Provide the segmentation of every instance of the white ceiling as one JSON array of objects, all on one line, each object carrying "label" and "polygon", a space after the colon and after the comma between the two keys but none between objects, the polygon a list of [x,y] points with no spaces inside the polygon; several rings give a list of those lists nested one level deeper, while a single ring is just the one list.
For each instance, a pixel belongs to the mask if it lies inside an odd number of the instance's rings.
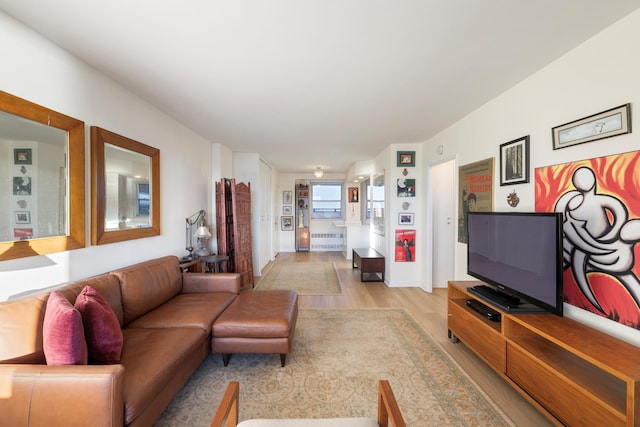
[{"label": "white ceiling", "polygon": [[317,165],[329,172],[345,172],[354,161],[372,159],[391,143],[423,142],[640,6],[637,0],[232,0],[0,0],[0,8],[136,93],[204,137],[237,151],[256,152],[282,172],[311,172]]}]

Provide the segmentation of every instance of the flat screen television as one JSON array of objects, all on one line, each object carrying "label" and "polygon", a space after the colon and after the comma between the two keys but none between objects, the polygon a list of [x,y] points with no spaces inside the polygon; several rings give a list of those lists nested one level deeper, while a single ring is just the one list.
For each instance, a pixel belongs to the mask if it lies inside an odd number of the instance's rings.
[{"label": "flat screen television", "polygon": [[467,273],[487,284],[469,288],[470,292],[508,312],[550,312],[562,317],[563,309],[563,248],[562,215],[558,213],[494,212],[468,212],[468,241]]}]

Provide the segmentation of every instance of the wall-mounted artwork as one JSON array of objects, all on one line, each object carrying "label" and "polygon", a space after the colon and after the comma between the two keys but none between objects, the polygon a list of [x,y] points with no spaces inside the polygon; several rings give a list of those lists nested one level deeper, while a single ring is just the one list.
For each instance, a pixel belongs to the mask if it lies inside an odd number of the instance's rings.
[{"label": "wall-mounted artwork", "polygon": [[564,214],[564,299],[567,303],[634,328],[640,329],[640,265],[636,261],[640,255],[640,189],[636,171],[640,168],[640,151],[627,153],[539,168],[535,169],[535,211],[556,211]]},{"label": "wall-mounted artwork", "polygon": [[31,177],[26,177],[14,176],[13,179],[13,195],[32,195],[32,181]]},{"label": "wall-mounted artwork", "polygon": [[293,231],[293,216],[282,216],[281,219],[281,230],[284,231]]},{"label": "wall-mounted artwork", "polygon": [[515,184],[529,183],[529,144],[530,136],[528,135],[500,145],[500,185],[503,186]]},{"label": "wall-mounted artwork", "polygon": [[32,164],[32,148],[15,148],[14,151],[14,164],[18,165],[19,164],[23,165],[28,164],[28,165]]},{"label": "wall-mounted artwork", "polygon": [[626,104],[552,128],[553,146],[553,150],[624,134],[631,132],[631,121],[630,104]]},{"label": "wall-mounted artwork", "polygon": [[16,211],[15,214],[15,220],[16,224],[30,224],[31,222],[31,215],[30,211]]},{"label": "wall-mounted artwork", "polygon": [[415,167],[415,151],[398,151],[397,154],[397,166],[400,167]]},{"label": "wall-mounted artwork", "polygon": [[397,180],[397,197],[415,197],[416,191],[416,180],[414,179],[401,178]]},{"label": "wall-mounted artwork", "polygon": [[415,262],[415,246],[416,230],[396,230],[395,235],[395,262]]},{"label": "wall-mounted artwork", "polygon": [[414,213],[412,213],[402,212],[398,214],[398,224],[401,225],[414,225]]},{"label": "wall-mounted artwork", "polygon": [[349,203],[358,203],[359,201],[359,188],[357,187],[348,187],[348,199]]},{"label": "wall-mounted artwork", "polygon": [[468,211],[488,212],[493,211],[493,190],[494,158],[487,159],[464,165],[459,167],[459,192],[458,235],[458,242],[463,243],[467,243],[467,223],[466,219]]},{"label": "wall-mounted artwork", "polygon": [[14,238],[18,240],[22,240],[31,239],[33,236],[33,229],[31,228],[14,228]]},{"label": "wall-mounted artwork", "polygon": [[292,191],[283,191],[283,204],[292,204]]}]

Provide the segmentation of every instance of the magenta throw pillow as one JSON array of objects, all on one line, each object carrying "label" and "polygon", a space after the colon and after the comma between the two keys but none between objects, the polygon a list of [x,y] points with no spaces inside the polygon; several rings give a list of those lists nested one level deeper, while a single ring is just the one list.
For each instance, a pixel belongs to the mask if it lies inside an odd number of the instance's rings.
[{"label": "magenta throw pillow", "polygon": [[87,364],[87,347],[81,315],[79,311],[61,294],[57,291],[52,291],[48,299],[46,306],[43,327],[43,348],[47,364],[50,365],[80,365]]},{"label": "magenta throw pillow", "polygon": [[85,286],[76,299],[75,306],[81,314],[84,327],[90,363],[99,364],[115,364],[120,362],[121,354],[123,346],[123,335],[116,315],[106,300],[100,293],[90,286]]}]

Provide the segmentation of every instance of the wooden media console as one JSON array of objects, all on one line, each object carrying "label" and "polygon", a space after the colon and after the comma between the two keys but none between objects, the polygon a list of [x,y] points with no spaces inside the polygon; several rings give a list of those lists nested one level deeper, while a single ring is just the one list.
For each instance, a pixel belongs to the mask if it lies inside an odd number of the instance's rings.
[{"label": "wooden media console", "polygon": [[460,340],[496,371],[519,392],[557,425],[640,426],[640,348],[568,318],[549,314],[510,314],[490,305],[495,310],[501,313],[501,321],[492,321],[470,307],[466,300],[479,300],[466,289],[481,283],[474,281],[449,281],[448,286],[448,324],[449,336],[454,343]]}]

